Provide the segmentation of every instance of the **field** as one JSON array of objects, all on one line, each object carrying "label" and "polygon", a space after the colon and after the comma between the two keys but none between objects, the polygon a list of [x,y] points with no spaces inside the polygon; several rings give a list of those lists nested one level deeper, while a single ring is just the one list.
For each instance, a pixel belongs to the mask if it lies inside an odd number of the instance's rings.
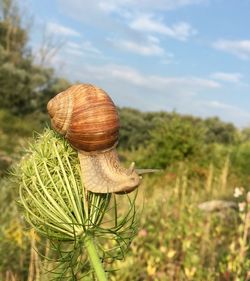
[{"label": "field", "polygon": [[[121,133],[119,153],[124,165],[135,160],[138,167],[162,168],[160,172],[145,176],[142,184],[139,188],[136,204],[143,210],[140,214],[138,232],[131,244],[124,260],[105,265],[113,270],[109,274],[111,280],[249,280],[249,201],[248,184],[249,179],[247,168],[249,146],[244,132],[236,130],[231,135],[232,143],[221,143],[219,134],[216,141],[205,140],[211,133],[201,127],[205,121],[183,116],[178,116],[174,113],[166,116],[162,113],[154,114],[157,121],[151,121],[162,125],[156,127],[162,137],[158,138],[159,133],[141,130],[149,133],[148,137],[133,134],[134,142],[127,148],[126,132],[130,130],[130,119],[141,118],[138,122],[145,120],[145,114],[128,109],[120,109],[120,115],[124,126]],[[32,141],[33,129],[42,132],[47,120],[45,115],[40,121],[29,116],[25,119],[13,116],[5,111],[1,111],[1,148],[4,153],[1,157],[2,168],[1,193],[1,260],[1,280],[48,280],[47,268],[53,269],[53,262],[48,262],[49,252],[48,241],[34,232],[26,223],[23,217],[22,209],[18,205],[18,185],[13,181],[8,168],[17,163],[27,147],[27,140]],[[190,127],[194,122],[199,123],[200,129],[205,135],[197,137],[195,132],[190,132]],[[155,127],[148,120],[147,126]],[[171,130],[175,131],[175,136],[171,136]],[[157,143],[160,139],[164,141],[161,145]],[[184,151],[183,144],[188,146]],[[123,209],[123,203],[119,206]]]}]

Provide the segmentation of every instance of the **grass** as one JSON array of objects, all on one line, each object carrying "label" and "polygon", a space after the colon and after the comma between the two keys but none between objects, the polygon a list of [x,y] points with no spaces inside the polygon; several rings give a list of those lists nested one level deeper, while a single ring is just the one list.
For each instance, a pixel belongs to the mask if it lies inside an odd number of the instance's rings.
[{"label": "grass", "polygon": [[[112,280],[216,280],[249,280],[245,277],[249,275],[249,226],[248,222],[249,204],[244,211],[239,213],[235,210],[230,208],[223,209],[212,212],[205,212],[199,209],[198,205],[201,203],[204,197],[206,182],[198,182],[199,186],[194,186],[193,181],[188,179],[182,171],[171,184],[164,185],[163,179],[167,175],[163,175],[154,186],[154,191],[151,191],[150,181],[144,184],[146,195],[144,214],[140,231],[138,236],[132,244],[132,249],[131,253],[124,263],[119,263],[120,270],[114,275]],[[221,185],[213,186],[213,197],[217,198],[224,194],[224,190],[220,190]],[[240,248],[244,248],[244,253],[242,258],[239,250]],[[225,177],[225,168],[221,173],[221,177]],[[230,200],[234,200],[232,192]],[[244,195],[241,200],[246,201]],[[232,245],[234,245],[234,251],[232,251]],[[210,173],[207,178],[211,177]]]}]

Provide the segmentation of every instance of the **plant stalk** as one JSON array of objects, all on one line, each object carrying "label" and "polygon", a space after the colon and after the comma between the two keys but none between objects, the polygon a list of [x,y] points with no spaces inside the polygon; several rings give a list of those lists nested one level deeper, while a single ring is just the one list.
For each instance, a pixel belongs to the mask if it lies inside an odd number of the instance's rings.
[{"label": "plant stalk", "polygon": [[106,273],[105,272],[99,257],[95,246],[93,240],[93,238],[89,235],[87,235],[84,241],[87,252],[92,266],[95,272],[98,281],[107,281]]}]

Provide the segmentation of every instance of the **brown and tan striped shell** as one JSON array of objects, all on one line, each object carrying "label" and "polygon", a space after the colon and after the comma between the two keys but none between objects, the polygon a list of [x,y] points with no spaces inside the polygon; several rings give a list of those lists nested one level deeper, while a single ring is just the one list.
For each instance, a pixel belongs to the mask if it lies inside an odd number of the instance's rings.
[{"label": "brown and tan striped shell", "polygon": [[119,131],[119,117],[115,106],[109,95],[101,89],[89,84],[78,84],[71,87],[55,96],[47,105],[48,112],[51,118],[51,122],[54,129],[68,139],[72,146],[79,150],[82,150],[87,152],[96,151],[102,151],[111,148],[118,141]]}]

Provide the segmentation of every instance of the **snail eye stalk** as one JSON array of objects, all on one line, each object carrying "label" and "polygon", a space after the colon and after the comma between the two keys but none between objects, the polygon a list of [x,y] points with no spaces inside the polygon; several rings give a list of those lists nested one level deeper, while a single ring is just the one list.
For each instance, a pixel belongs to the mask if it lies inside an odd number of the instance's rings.
[{"label": "snail eye stalk", "polygon": [[53,260],[46,280],[80,280],[86,275],[94,273],[98,280],[107,280],[107,274],[112,268],[112,261],[124,258],[131,242],[137,232],[139,216],[136,200],[137,191],[128,195],[118,196],[113,193],[93,193],[85,189],[77,153],[65,139],[50,129],[46,129],[29,148],[26,155],[17,167],[15,173],[19,186],[20,202],[27,220],[38,233],[50,241],[50,248],[48,258]]}]

